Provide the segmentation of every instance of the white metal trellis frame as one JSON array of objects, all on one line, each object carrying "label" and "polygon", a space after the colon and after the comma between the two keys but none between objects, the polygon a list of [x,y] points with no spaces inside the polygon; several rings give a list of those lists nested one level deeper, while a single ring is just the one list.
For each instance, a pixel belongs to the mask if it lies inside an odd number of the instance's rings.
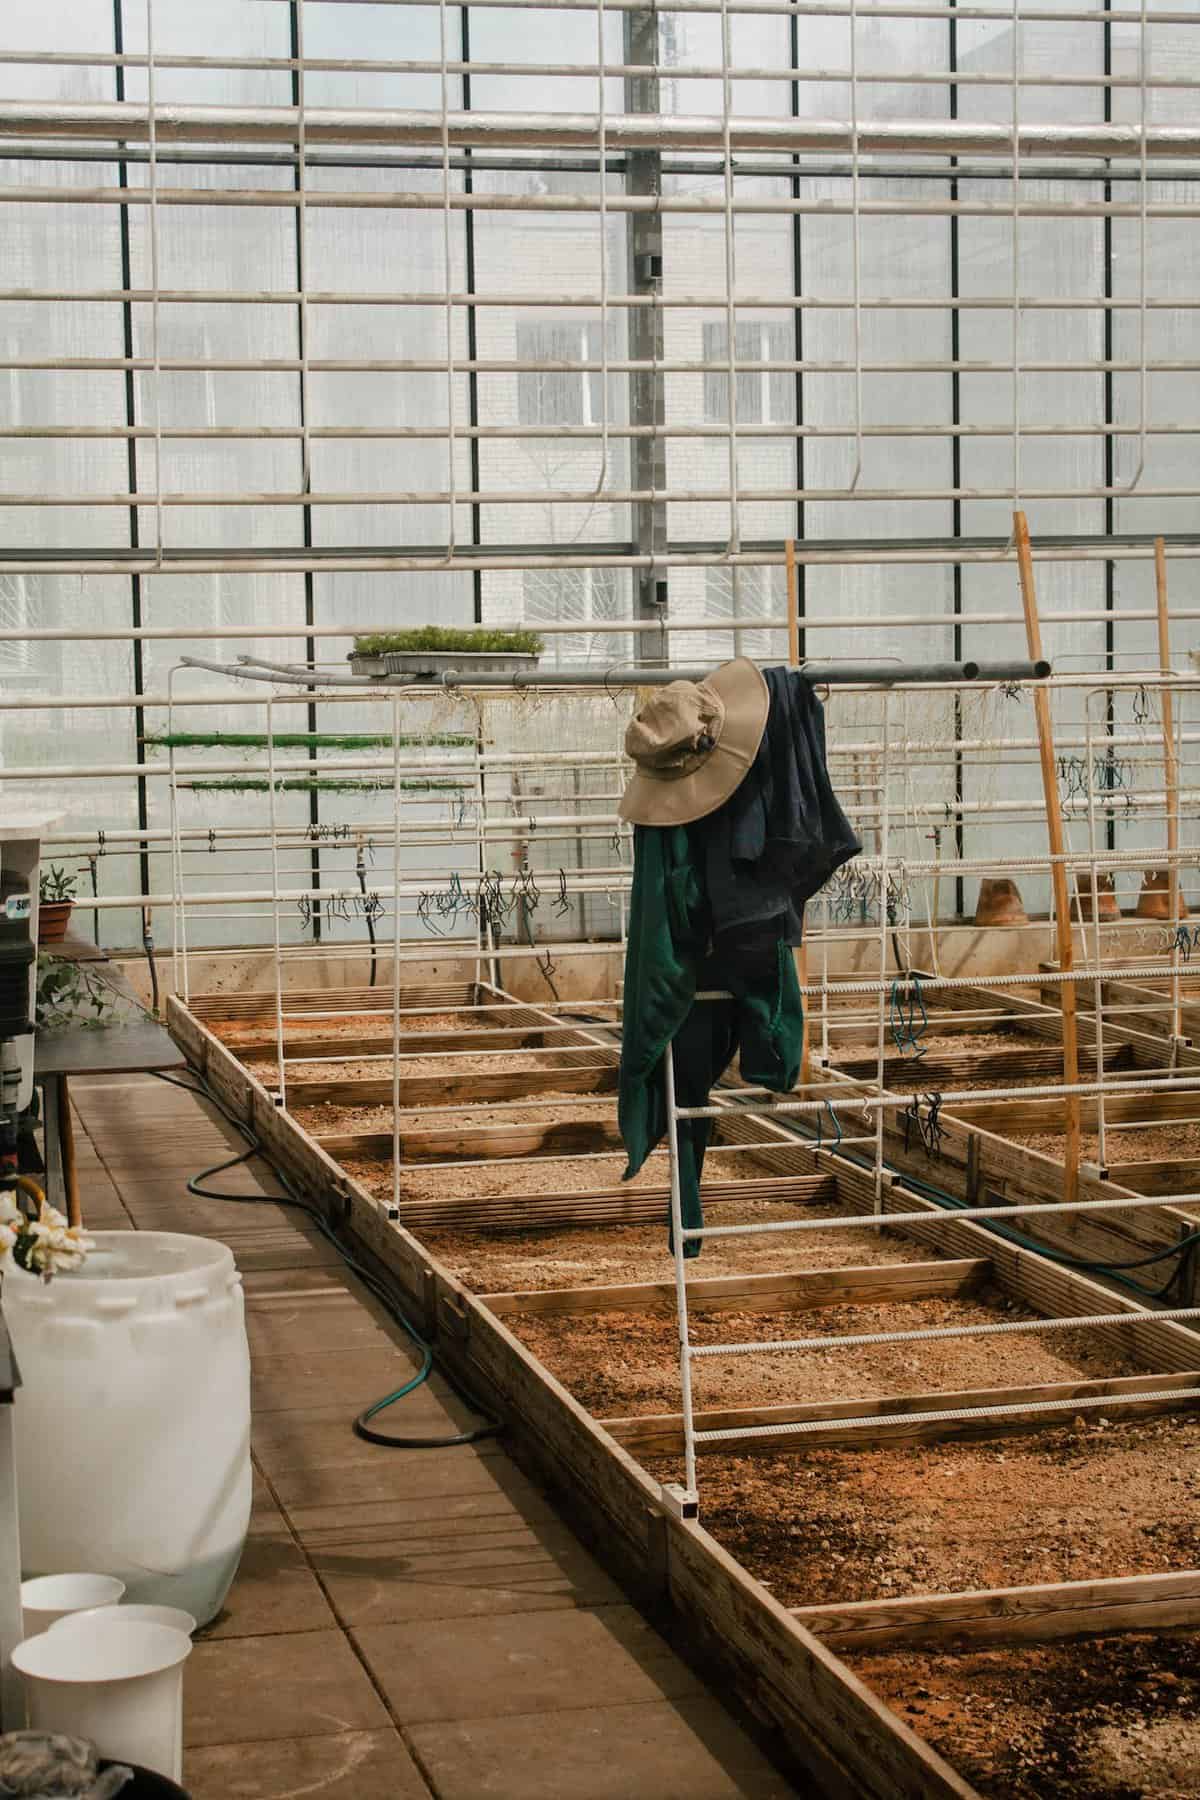
[{"label": "white metal trellis frame", "polygon": [[147,0],[145,5],[149,208],[149,255],[151,282],[152,395],[155,472],[153,500],[155,521],[155,566],[161,568],[165,550],[163,505],[163,446],[162,425],[160,307],[160,253],[157,115],[155,89],[154,20],[154,0]]},{"label": "white metal trellis frame", "polygon": [[[882,1212],[882,1125],[885,1113],[903,1101],[884,1081],[882,1011],[875,1094],[834,1101],[834,1108],[873,1112],[879,1135],[875,1158],[875,1202],[872,1213],[834,1218],[758,1221],[739,1225],[686,1227],[682,1221],[679,1129],[681,1122],[733,1116],[814,1122],[829,1099],[778,1097],[746,1086],[727,1086],[706,1106],[679,1107],[670,1050],[664,1059],[670,1206],[681,1378],[681,1421],[687,1498],[697,1500],[697,1451],[707,1445],[792,1432],[790,1424],[707,1430],[696,1426],[694,1363],[699,1358],[822,1354],[869,1346],[1043,1334],[1094,1327],[1133,1326],[1147,1317],[1188,1323],[1200,1318],[1200,1306],[1151,1306],[1129,1301],[1123,1311],[917,1329],[696,1345],[691,1341],[685,1251],[689,1243],[715,1238],[833,1229],[852,1230],[966,1220],[1015,1222],[1025,1218],[1092,1216],[1188,1205],[1189,1195],[1150,1193],[1080,1201],[956,1206],[950,1211]],[[1126,978],[1123,955],[1105,964],[1100,899],[1100,869],[1180,865],[1195,859],[1195,846],[1182,846],[1170,855],[1159,850],[1111,851],[1100,838],[1121,800],[1107,769],[1116,732],[1111,715],[1113,691],[1097,686],[1083,693],[1087,853],[1066,849],[1063,856],[1073,868],[1077,902],[1090,890],[1090,921],[1078,907],[1091,954],[1069,975],[1042,973],[1041,979],[1087,981],[1095,993],[1094,1076],[1069,1087],[1054,1083],[968,1089],[939,1096],[944,1103],[1091,1097],[1097,1109],[1099,1167],[1107,1165],[1105,1101],[1138,1096],[1161,1095],[1192,1096],[1200,1120],[1200,1073],[1180,1071],[1172,1053],[1167,1075],[1106,1071],[1104,980]],[[883,695],[879,832],[874,868],[879,884],[882,933],[886,938],[890,857],[887,749],[894,739],[887,711],[893,695]],[[984,1406],[929,1411],[930,1421],[1001,1417],[1019,1410],[1050,1414],[1072,1403],[1049,1401],[1026,1407]],[[1149,695],[1200,691],[1200,681],[1157,672],[1138,682]],[[824,1009],[832,993],[874,994],[881,1009],[885,981],[830,982],[823,973],[820,988]],[[1149,963],[1143,975],[1170,968],[1173,1009],[1178,1003],[1178,943],[1167,964]],[[1181,707],[1175,721],[1175,766],[1179,767],[1185,733]],[[1150,706],[1127,681],[1122,693],[1144,707],[1143,718],[1153,724]],[[1140,746],[1148,761],[1163,755],[1143,728]],[[972,986],[1011,984],[1015,975],[1004,977],[975,976]],[[928,987],[954,989],[956,978],[935,976]],[[1150,1117],[1122,1121],[1120,1129],[1135,1129],[1154,1122]],[[1025,857],[1019,866],[1045,868],[1052,859]],[[1155,812],[1172,804],[1170,790],[1154,798]],[[886,946],[881,949],[880,977],[887,969]],[[927,865],[941,869],[940,857]]]}]

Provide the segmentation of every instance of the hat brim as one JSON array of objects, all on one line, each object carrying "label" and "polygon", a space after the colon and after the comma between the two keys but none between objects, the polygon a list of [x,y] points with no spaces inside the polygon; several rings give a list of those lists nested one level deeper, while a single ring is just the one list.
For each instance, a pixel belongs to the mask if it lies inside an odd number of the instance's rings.
[{"label": "hat brim", "polygon": [[629,823],[666,827],[693,823],[716,811],[738,788],[754,761],[766,727],[769,709],[769,690],[759,667],[743,657],[726,663],[704,680],[720,694],[726,712],[719,742],[694,772],[673,778],[655,777],[639,769],[631,777],[619,804],[619,817]]}]

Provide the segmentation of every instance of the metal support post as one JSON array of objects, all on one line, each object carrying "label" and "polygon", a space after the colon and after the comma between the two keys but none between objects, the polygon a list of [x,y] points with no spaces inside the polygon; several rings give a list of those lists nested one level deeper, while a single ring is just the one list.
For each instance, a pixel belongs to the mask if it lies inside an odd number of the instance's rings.
[{"label": "metal support post", "polygon": [[[629,359],[642,366],[629,379],[630,425],[655,427],[649,434],[633,437],[630,446],[632,488],[651,497],[634,502],[632,508],[633,541],[639,553],[655,558],[667,555],[665,401],[662,368],[664,357],[662,298],[663,244],[661,215],[656,206],[627,214],[628,288],[631,295],[650,296],[651,305],[631,307],[628,316]],[[660,109],[659,16],[653,3],[623,13],[624,62],[655,71],[625,78],[625,102],[628,112],[657,115]],[[638,636],[638,661],[665,665],[669,661],[668,592],[665,566],[654,561],[634,572],[636,619],[657,622],[661,631]],[[662,154],[658,148],[639,149],[626,156],[626,194],[662,199]]]},{"label": "metal support post", "polygon": [[681,1416],[684,1439],[685,1471],[685,1492],[678,1497],[680,1502],[695,1501],[696,1490],[695,1443],[692,1400],[691,1355],[686,1277],[685,1242],[682,1211],[678,1123],[679,1119],[674,1078],[673,1047],[668,1042],[663,1059],[669,1159],[670,1211],[675,1274],[681,1384]]}]

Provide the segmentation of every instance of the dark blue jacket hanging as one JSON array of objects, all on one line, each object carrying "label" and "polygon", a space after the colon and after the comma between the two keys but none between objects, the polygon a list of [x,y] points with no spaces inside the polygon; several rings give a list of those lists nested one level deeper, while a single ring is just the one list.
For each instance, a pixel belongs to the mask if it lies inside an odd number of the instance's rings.
[{"label": "dark blue jacket hanging", "polygon": [[[629,1158],[625,1178],[635,1175],[667,1129],[662,1064],[666,1044],[673,1042],[678,1104],[699,1107],[738,1051],[744,1081],[780,1092],[791,1090],[799,1076],[803,1011],[791,946],[801,941],[804,906],[835,870],[861,848],[834,795],[826,770],[823,710],[807,679],[797,671],[774,667],[764,672],[771,698],[768,722],[756,759],[734,795],[716,813],[687,827],[637,827],[625,973],[618,1121]],[[703,1224],[699,1188],[710,1122],[684,1120],[679,1129],[683,1220],[688,1228]],[[695,993],[713,986],[733,992],[733,1001],[692,1003]],[[698,1254],[700,1240],[689,1240],[686,1254]]]}]

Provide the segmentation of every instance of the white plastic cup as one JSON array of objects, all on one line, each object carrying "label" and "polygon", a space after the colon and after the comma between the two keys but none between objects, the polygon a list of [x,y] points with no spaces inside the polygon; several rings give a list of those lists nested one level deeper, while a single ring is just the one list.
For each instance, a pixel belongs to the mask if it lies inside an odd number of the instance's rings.
[{"label": "white plastic cup", "polygon": [[156,1623],[107,1617],[72,1623],[71,1629],[47,1630],[17,1646],[11,1658],[26,1684],[30,1728],[91,1740],[102,1758],[138,1764],[178,1782],[182,1773],[182,1672],[192,1643],[184,1633]]},{"label": "white plastic cup", "polygon": [[33,1578],[23,1582],[21,1588],[24,1638],[29,1639],[41,1633],[66,1616],[119,1602],[125,1591],[125,1584],[116,1577],[91,1573],[67,1573]]},{"label": "white plastic cup", "polygon": [[197,1630],[197,1620],[182,1608],[144,1603],[113,1603],[66,1615],[49,1628],[56,1631],[70,1628],[84,1621],[101,1618],[111,1618],[162,1625],[182,1632],[189,1637]]}]

